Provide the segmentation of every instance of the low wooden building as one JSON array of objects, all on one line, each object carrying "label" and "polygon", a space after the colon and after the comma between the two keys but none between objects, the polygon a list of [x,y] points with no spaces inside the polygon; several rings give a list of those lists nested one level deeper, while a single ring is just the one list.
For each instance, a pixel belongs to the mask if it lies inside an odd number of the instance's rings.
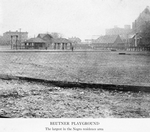
[{"label": "low wooden building", "polygon": [[55,49],[62,49],[63,50],[68,49],[72,49],[73,47],[73,46],[72,42],[65,38],[53,38],[52,41],[52,45],[54,48]]},{"label": "low wooden building", "polygon": [[95,49],[124,49],[125,48],[125,44],[122,40],[119,35],[104,35],[106,36],[101,36],[97,39],[92,42],[91,47],[93,47]]},{"label": "low wooden building", "polygon": [[42,39],[37,37],[38,38],[31,38],[25,41],[24,44],[24,48],[27,49],[47,49],[46,43],[47,42]]}]

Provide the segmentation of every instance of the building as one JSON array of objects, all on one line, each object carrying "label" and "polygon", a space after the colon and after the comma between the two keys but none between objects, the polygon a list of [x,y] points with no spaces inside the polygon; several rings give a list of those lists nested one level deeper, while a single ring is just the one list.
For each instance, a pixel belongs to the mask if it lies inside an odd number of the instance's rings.
[{"label": "building", "polygon": [[24,47],[22,48],[27,49],[47,49],[46,41],[43,40],[43,39],[36,37],[38,38],[31,38],[25,41],[24,43]]},{"label": "building", "polygon": [[141,46],[142,39],[140,38],[142,38],[140,34],[138,33],[134,34],[132,34],[129,36],[128,43],[129,41],[128,46],[129,47],[131,48],[136,47],[141,47],[142,45]]},{"label": "building", "polygon": [[28,39],[28,32],[24,32],[14,31],[8,31],[4,33],[3,34],[3,39],[7,41],[8,44],[11,44],[12,37],[16,37],[17,35],[18,43],[23,42]]},{"label": "building", "polygon": [[114,26],[114,28],[108,29],[106,29],[105,34],[108,35],[119,35],[122,39],[122,40],[126,41],[128,39],[128,35],[132,32],[131,27],[130,25],[124,25],[124,28],[119,28],[121,27]]},{"label": "building", "polygon": [[45,42],[46,40],[46,47],[48,48],[52,48],[53,39],[52,35],[48,34],[38,34],[38,36],[36,37],[43,39]]},{"label": "building", "polygon": [[97,39],[94,41],[93,42],[91,45],[94,49],[124,49],[125,47],[125,42],[124,44],[120,36],[118,35],[104,35],[106,36],[101,36]]},{"label": "building", "polygon": [[68,49],[72,49],[73,47],[73,43],[67,39],[65,38],[53,38],[52,42],[53,40],[52,45],[52,47],[55,49],[62,49],[63,50]]},{"label": "building", "polygon": [[39,35],[35,38],[33,38],[29,39],[24,42],[24,47],[22,48],[29,49],[59,49],[63,50],[68,49],[72,49],[73,45],[72,46],[72,42],[65,38],[54,38],[49,34],[37,34]]},{"label": "building", "polygon": [[67,49],[71,49],[73,45],[72,46],[72,41],[69,40],[65,38],[56,38],[51,36],[53,35],[49,34],[38,34],[38,36],[36,37],[43,39],[45,42],[46,40],[46,45],[47,49],[63,49],[61,50]]}]

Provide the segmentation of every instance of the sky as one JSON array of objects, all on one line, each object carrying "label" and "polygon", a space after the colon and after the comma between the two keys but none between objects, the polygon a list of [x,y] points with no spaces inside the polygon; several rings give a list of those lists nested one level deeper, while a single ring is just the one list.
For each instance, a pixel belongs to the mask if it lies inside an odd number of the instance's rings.
[{"label": "sky", "polygon": [[21,29],[21,31],[26,31],[29,33],[29,37],[33,37],[38,35],[38,33],[57,32],[62,34],[66,38],[75,36],[81,38],[82,40],[86,39],[90,39],[95,36],[104,35],[107,28],[113,28],[116,24],[118,27],[122,27],[125,25],[132,25],[132,23],[145,8],[150,5],[150,0],[0,0],[0,35],[9,30],[14,31]]}]

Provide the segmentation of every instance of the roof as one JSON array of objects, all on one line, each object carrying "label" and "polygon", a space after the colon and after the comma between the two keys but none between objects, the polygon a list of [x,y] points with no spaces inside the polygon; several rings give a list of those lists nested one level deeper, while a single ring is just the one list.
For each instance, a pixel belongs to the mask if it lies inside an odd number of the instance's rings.
[{"label": "roof", "polygon": [[25,41],[27,43],[46,43],[43,39],[36,37],[38,38],[31,38]]},{"label": "roof", "polygon": [[53,38],[52,42],[53,41],[55,43],[72,43],[72,42],[65,38]]},{"label": "roof", "polygon": [[150,7],[148,6],[147,6],[142,13],[149,14],[150,14]]},{"label": "roof", "polygon": [[115,42],[118,38],[122,41],[120,37],[118,36],[120,35],[104,35],[106,36],[101,36],[93,42],[96,43],[115,43]]},{"label": "roof", "polygon": [[24,32],[20,31],[22,32],[18,31],[8,31],[3,34],[12,34],[17,33],[18,34],[19,33],[24,34],[28,34],[28,32]]},{"label": "roof", "polygon": [[131,37],[129,38],[135,38],[135,36],[138,40],[139,39],[143,37],[138,33],[135,34]]},{"label": "roof", "polygon": [[142,11],[136,20],[137,21],[139,21],[140,18],[140,21],[145,21],[143,22],[150,21],[150,9],[148,5],[143,11],[143,13]]},{"label": "roof", "polygon": [[49,36],[50,38],[54,38],[49,34],[38,34],[37,38],[38,37],[43,38],[46,36]]}]

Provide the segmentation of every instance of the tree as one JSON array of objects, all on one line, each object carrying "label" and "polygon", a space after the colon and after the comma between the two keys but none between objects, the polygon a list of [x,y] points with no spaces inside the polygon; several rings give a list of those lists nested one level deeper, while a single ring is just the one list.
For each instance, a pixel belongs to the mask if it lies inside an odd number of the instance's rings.
[{"label": "tree", "polygon": [[71,37],[73,38],[68,38],[69,40],[76,44],[79,43],[81,43],[81,39],[77,37]]},{"label": "tree", "polygon": [[62,38],[63,36],[61,33],[53,32],[51,34],[53,38]]},{"label": "tree", "polygon": [[141,30],[140,35],[142,39],[142,44],[146,45],[150,44],[150,22],[144,22],[146,23],[141,26]]}]

